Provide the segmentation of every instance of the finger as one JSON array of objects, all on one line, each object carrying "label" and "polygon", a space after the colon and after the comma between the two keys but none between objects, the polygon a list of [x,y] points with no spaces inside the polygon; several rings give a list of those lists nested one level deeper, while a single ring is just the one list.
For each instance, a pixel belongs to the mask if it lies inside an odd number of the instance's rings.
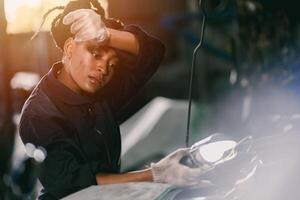
[{"label": "finger", "polygon": [[90,34],[89,31],[85,31],[87,30],[83,31],[82,31],[78,33],[75,35],[75,39],[73,39],[77,42],[82,42],[91,40],[95,38],[95,36]]},{"label": "finger", "polygon": [[75,39],[76,37],[79,42],[79,40],[81,41],[94,40],[99,43],[101,43],[107,39],[108,37],[108,33],[106,29],[102,29],[96,30],[92,27],[87,26],[83,26],[76,34]]},{"label": "finger", "polygon": [[98,42],[102,42],[106,40],[107,39],[109,34],[108,33],[106,29],[100,29],[98,32],[98,36],[94,39],[97,39]]},{"label": "finger", "polygon": [[95,40],[95,42],[99,42],[99,39],[103,38],[101,37],[100,37],[93,32],[92,32],[88,30],[84,30],[79,32],[78,32],[75,37],[76,41],[90,41]]},{"label": "finger", "polygon": [[63,24],[65,25],[69,25],[75,21],[83,18],[88,15],[87,13],[89,9],[80,9],[73,11],[67,14],[63,19]]},{"label": "finger", "polygon": [[189,155],[190,155],[189,148],[183,148],[176,150],[173,154],[172,156],[174,159],[179,161],[182,157]]},{"label": "finger", "polygon": [[84,30],[85,25],[86,27],[86,22],[85,24],[84,20],[77,20],[79,21],[74,21],[76,22],[72,23],[71,27],[70,31],[71,29],[71,33],[75,34],[81,30]]}]

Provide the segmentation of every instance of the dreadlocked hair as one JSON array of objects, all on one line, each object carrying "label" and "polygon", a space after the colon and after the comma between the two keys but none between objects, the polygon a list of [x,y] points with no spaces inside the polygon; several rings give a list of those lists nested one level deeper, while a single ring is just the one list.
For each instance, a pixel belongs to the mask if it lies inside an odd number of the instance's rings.
[{"label": "dreadlocked hair", "polygon": [[70,25],[64,25],[62,22],[64,17],[69,13],[76,10],[81,9],[93,9],[96,13],[100,15],[102,19],[106,26],[106,27],[118,29],[122,29],[124,25],[119,20],[115,20],[110,18],[109,19],[105,18],[105,11],[104,9],[98,1],[99,0],[72,0],[65,6],[58,6],[51,9],[46,12],[43,17],[43,21],[38,31],[33,35],[32,39],[36,36],[44,23],[48,15],[55,10],[62,10],[64,11],[57,16],[56,16],[51,25],[51,34],[56,45],[62,52],[65,41],[70,37],[71,37],[75,36],[71,33],[70,29]]},{"label": "dreadlocked hair", "polygon": [[55,10],[64,9],[64,6],[59,6],[55,7],[47,11],[43,16],[42,22],[39,27],[38,29],[31,38],[30,40],[33,40],[38,34],[41,30],[41,29],[45,22],[48,15]]},{"label": "dreadlocked hair", "polygon": [[70,1],[64,8],[63,12],[56,17],[53,21],[51,27],[51,33],[55,43],[58,48],[59,48],[62,52],[65,41],[70,37],[71,37],[75,36],[71,33],[70,29],[70,25],[64,25],[62,22],[64,17],[69,13],[76,10],[81,9],[93,9],[96,13],[100,15],[103,20],[105,18],[105,14],[104,10],[100,4],[97,0],[76,0],[74,1]]}]

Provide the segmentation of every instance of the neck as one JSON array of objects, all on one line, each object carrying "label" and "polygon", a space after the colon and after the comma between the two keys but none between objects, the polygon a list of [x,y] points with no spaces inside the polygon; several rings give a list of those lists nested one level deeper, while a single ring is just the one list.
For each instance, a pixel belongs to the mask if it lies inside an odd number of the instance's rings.
[{"label": "neck", "polygon": [[80,94],[81,94],[81,92],[78,88],[77,84],[76,83],[71,76],[66,70],[66,67],[64,66],[57,72],[56,77],[57,75],[57,80],[59,81],[74,92]]}]

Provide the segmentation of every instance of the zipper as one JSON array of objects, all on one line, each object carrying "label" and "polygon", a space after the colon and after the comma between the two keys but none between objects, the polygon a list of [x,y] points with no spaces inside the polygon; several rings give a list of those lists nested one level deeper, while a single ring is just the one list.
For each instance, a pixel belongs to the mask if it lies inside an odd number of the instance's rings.
[{"label": "zipper", "polygon": [[103,133],[96,128],[94,128],[95,131],[100,135],[101,135],[104,140],[105,147],[106,151],[106,153],[108,160],[110,163],[111,166],[112,164],[110,153],[107,145],[107,141],[106,138]]}]

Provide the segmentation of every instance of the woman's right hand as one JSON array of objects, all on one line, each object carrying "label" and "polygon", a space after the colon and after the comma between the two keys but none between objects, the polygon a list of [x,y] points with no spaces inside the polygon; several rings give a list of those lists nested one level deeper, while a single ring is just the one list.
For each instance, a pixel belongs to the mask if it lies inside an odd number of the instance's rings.
[{"label": "woman's right hand", "polygon": [[66,25],[71,25],[71,33],[75,35],[75,41],[78,42],[83,42],[91,40],[93,40],[98,43],[104,43],[109,40],[110,34],[101,18],[101,16],[97,14],[94,10],[90,9],[78,9],[67,14],[63,19],[63,24]]}]

